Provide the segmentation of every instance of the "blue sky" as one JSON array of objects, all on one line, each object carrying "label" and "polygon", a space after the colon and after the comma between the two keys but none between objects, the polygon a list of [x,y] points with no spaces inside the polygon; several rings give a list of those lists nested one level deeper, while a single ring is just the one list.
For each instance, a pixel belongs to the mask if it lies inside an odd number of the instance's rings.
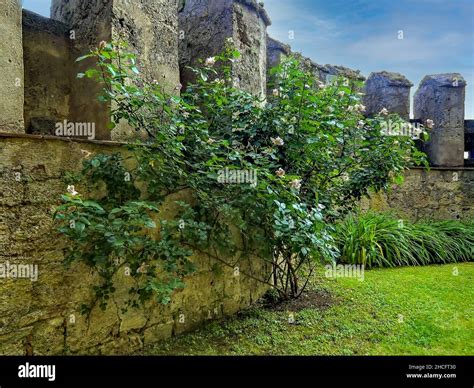
[{"label": "blue sky", "polygon": [[[277,39],[290,44],[294,50],[301,52],[321,64],[341,65],[361,70],[366,77],[370,72],[383,70],[400,72],[416,85],[412,89],[413,94],[424,75],[451,72],[460,72],[468,83],[466,90],[466,118],[474,119],[474,0],[276,0],[265,0],[265,6],[274,24],[269,29],[270,35]],[[49,15],[50,0],[23,0],[24,7],[45,16]],[[399,31],[403,31],[403,39],[398,39]],[[294,35],[294,39],[290,39],[290,30]]]},{"label": "blue sky", "polygon": [[[384,70],[402,73],[415,85],[412,89],[413,94],[424,75],[441,73],[458,72],[462,74],[468,83],[466,90],[466,118],[474,119],[474,0],[294,0],[290,1],[278,0],[266,0],[265,5],[273,23],[269,30],[270,35],[277,39],[290,44],[295,51],[299,51],[321,64],[338,64],[361,70],[366,77],[370,72]],[[294,39],[289,39],[289,31],[294,31]],[[403,39],[398,39],[399,31],[403,31]]]}]

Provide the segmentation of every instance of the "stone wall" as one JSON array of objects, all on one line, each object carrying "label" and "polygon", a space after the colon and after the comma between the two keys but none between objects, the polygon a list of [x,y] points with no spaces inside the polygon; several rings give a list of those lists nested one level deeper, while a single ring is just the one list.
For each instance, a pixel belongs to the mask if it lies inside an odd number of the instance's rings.
[{"label": "stone wall", "polygon": [[[72,57],[76,58],[89,52],[89,50],[98,46],[101,41],[126,41],[129,45],[129,50],[137,55],[138,67],[148,81],[158,80],[170,92],[174,92],[179,82],[178,49],[178,29],[177,0],[104,0],[100,1],[80,0],[52,0],[51,17],[68,26],[74,45]],[[133,136],[133,131],[124,123],[115,127],[112,133],[108,128],[111,107],[98,101],[97,96],[101,93],[103,86],[91,80],[74,78],[71,86],[74,91],[71,97],[71,121],[95,123],[96,129],[96,139],[125,140]],[[71,66],[75,74],[84,71],[93,64],[89,60],[76,64],[72,61]]]},{"label": "stone wall", "polygon": [[[122,276],[116,280],[121,286],[105,313],[95,308],[87,320],[79,312],[80,305],[91,300],[94,277],[88,268],[78,264],[69,269],[63,267],[65,241],[55,232],[52,213],[65,186],[61,178],[63,172],[80,168],[83,152],[101,153],[121,150],[120,143],[68,140],[46,136],[12,135],[24,131],[24,116],[27,131],[44,134],[52,133],[52,125],[64,119],[75,122],[91,122],[96,124],[96,139],[131,139],[130,127],[122,123],[111,132],[107,127],[112,107],[96,101],[102,86],[87,79],[76,80],[76,74],[91,66],[90,62],[74,63],[76,59],[104,40],[125,39],[138,57],[139,66],[146,78],[157,80],[173,93],[180,82],[184,84],[190,80],[186,67],[222,51],[227,38],[232,38],[243,57],[232,65],[235,84],[253,94],[264,95],[267,88],[267,69],[279,63],[282,55],[291,55],[290,47],[268,37],[265,32],[270,20],[262,5],[254,0],[53,0],[52,20],[24,11],[23,20],[19,0],[2,0],[0,4],[0,88],[3,92],[0,98],[0,264],[9,263],[39,264],[38,281],[0,279],[0,354],[98,354],[127,353],[158,340],[191,329],[206,320],[234,313],[259,298],[267,288],[245,276],[234,276],[234,268],[221,266],[204,255],[194,257],[198,270],[187,282],[188,286],[174,295],[172,303],[165,307],[150,303],[146,308],[125,314],[121,311],[129,278]],[[381,210],[392,209],[409,218],[473,219],[474,211],[474,169],[462,169],[464,147],[470,150],[474,161],[474,130],[469,125],[464,129],[464,81],[460,74],[429,75],[420,85],[415,101],[415,120],[425,123],[428,118],[434,120],[434,133],[428,148],[431,164],[452,167],[408,170],[404,184],[387,195],[375,195],[363,206]],[[381,71],[368,78],[373,87],[367,89],[368,114],[377,113],[382,106],[407,118],[410,82],[401,75]],[[327,82],[335,75],[364,81],[360,72],[342,66],[322,65],[295,53],[317,79]],[[268,271],[261,262],[236,259],[241,273],[263,274]],[[174,197],[170,197],[163,213],[172,208]]]},{"label": "stone wall", "polygon": [[[68,141],[29,135],[21,137],[2,134],[0,138],[0,264],[38,264],[38,280],[0,278],[0,355],[110,354],[129,353],[146,345],[196,327],[205,321],[235,313],[260,298],[266,290],[266,286],[243,275],[250,272],[261,278],[268,269],[257,259],[232,258],[233,266],[224,266],[204,255],[194,256],[193,260],[197,267],[196,273],[187,278],[185,289],[174,293],[171,304],[164,306],[150,302],[146,308],[122,312],[131,278],[120,272],[116,278],[117,291],[105,312],[96,305],[88,319],[80,313],[80,305],[93,299],[92,285],[96,279],[90,269],[81,264],[74,264],[69,270],[63,266],[64,250],[67,243],[57,232],[52,217],[55,206],[59,204],[59,196],[67,189],[61,178],[65,171],[77,171],[85,152],[102,153],[121,151],[120,145],[111,143]],[[172,212],[174,200],[186,199],[184,192],[169,198],[163,207],[163,217]],[[234,271],[234,265],[240,267],[238,272]]]},{"label": "stone wall", "polygon": [[405,181],[402,185],[396,186],[387,194],[373,194],[370,199],[362,201],[362,209],[370,209],[378,211],[392,210],[401,217],[405,217],[415,221],[420,219],[457,220],[474,220],[474,168],[433,168],[428,171],[421,168],[407,170],[405,177]]},{"label": "stone wall", "polygon": [[19,133],[24,132],[23,109],[24,99],[24,86],[22,37],[21,8],[19,0],[1,0],[0,5],[0,87],[1,92],[0,99],[0,131],[17,132]]},{"label": "stone wall", "polygon": [[387,109],[390,113],[396,113],[405,120],[409,120],[410,116],[410,90],[413,84],[409,81],[402,74],[383,71],[381,72],[375,72],[370,74],[367,80],[364,91],[364,102],[367,114],[372,115],[379,113],[383,108]]},{"label": "stone wall", "polygon": [[193,79],[193,74],[186,67],[192,65],[196,65],[199,61],[223,52],[227,39],[232,38],[236,48],[242,53],[241,58],[234,62],[232,69],[235,85],[251,93],[264,96],[266,92],[267,48],[267,38],[266,29],[270,21],[263,7],[254,0],[186,0],[179,13],[179,20],[180,38],[179,47],[181,79],[184,86]]},{"label": "stone wall", "polygon": [[332,65],[328,64],[324,65],[319,64],[310,58],[306,57],[299,53],[292,52],[291,47],[267,35],[267,64],[268,70],[279,64],[283,56],[293,55],[301,62],[306,70],[311,72],[315,77],[323,82],[328,82],[333,77],[345,77],[349,79],[360,81],[364,81],[365,77],[361,74],[359,70],[355,70],[339,65]]},{"label": "stone wall", "polygon": [[464,140],[465,130],[464,120],[465,112],[465,90],[466,82],[460,74],[456,73],[450,73],[425,76],[421,82],[414,98],[414,118],[424,122],[428,119],[434,120],[434,127],[431,133],[430,139],[426,146],[426,152],[432,165],[437,166],[464,166],[464,161],[465,139]]},{"label": "stone wall", "polygon": [[72,92],[71,87],[72,81],[75,76],[72,71],[76,68],[73,64],[75,58],[71,58],[72,45],[67,26],[54,20],[42,17],[30,11],[23,10],[23,46],[25,70],[25,98],[24,109],[25,129],[27,133],[37,133],[54,135],[55,123],[60,122],[70,117],[70,105]]}]

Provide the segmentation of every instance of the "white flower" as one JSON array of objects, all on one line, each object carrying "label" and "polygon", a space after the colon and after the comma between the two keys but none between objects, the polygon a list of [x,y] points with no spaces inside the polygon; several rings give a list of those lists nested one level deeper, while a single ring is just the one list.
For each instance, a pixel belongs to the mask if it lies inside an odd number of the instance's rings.
[{"label": "white flower", "polygon": [[306,84],[305,85],[305,89],[310,89],[310,85]]},{"label": "white flower", "polygon": [[358,120],[357,128],[361,129],[362,128],[363,128],[365,124],[364,121],[360,120],[359,122]]},{"label": "white flower", "polygon": [[227,43],[232,44],[234,44],[234,39],[231,37],[230,37],[226,39]]},{"label": "white flower", "polygon": [[216,141],[214,139],[210,138],[207,140],[208,145],[209,144],[212,144]]},{"label": "white flower", "polygon": [[320,89],[324,89],[326,86],[323,82],[319,81],[318,82],[318,86]]},{"label": "white flower", "polygon": [[359,111],[361,112],[365,112],[366,108],[364,105],[360,104],[356,104],[355,106],[354,104],[354,109]]},{"label": "white flower", "polygon": [[354,110],[354,106],[350,105],[351,106],[348,106],[347,110],[348,112],[352,112]]},{"label": "white flower", "polygon": [[290,186],[295,189],[298,190],[301,188],[301,184],[302,180],[300,179],[296,179],[292,181],[291,180]]},{"label": "white flower", "polygon": [[333,113],[335,111],[334,107],[330,106],[329,107],[329,112]]},{"label": "white flower", "polygon": [[92,154],[92,153],[86,150],[82,149],[81,148],[81,153],[83,154],[85,159],[88,159]]},{"label": "white flower", "polygon": [[284,145],[284,141],[283,139],[279,137],[275,138],[272,137],[270,138],[273,144],[274,145],[278,146],[282,146]]},{"label": "white flower", "polygon": [[190,113],[188,112],[184,112],[183,115],[186,119],[187,118],[190,116]]},{"label": "white flower", "polygon": [[205,64],[206,66],[211,67],[215,65],[216,61],[215,57],[210,57],[206,59]]},{"label": "white flower", "polygon": [[325,207],[325,206],[321,204],[318,204],[317,209],[318,207],[319,212],[320,211],[326,208]]},{"label": "white flower", "polygon": [[180,82],[175,88],[175,90],[179,90],[178,91],[182,89],[183,87],[183,86]]},{"label": "white flower", "polygon": [[345,93],[344,91],[340,91],[339,93],[338,91],[338,95],[341,97],[344,97]]},{"label": "white flower", "polygon": [[137,273],[146,273],[147,271],[148,266],[147,265],[144,261],[137,270]]},{"label": "white flower", "polygon": [[278,177],[282,177],[285,176],[285,172],[286,174],[285,170],[281,169],[283,168],[278,168],[280,169],[276,170],[276,174]]},{"label": "white flower", "polygon": [[387,116],[389,112],[388,111],[385,107],[378,113],[381,115]]},{"label": "white flower", "polygon": [[430,119],[427,119],[426,122],[426,126],[430,129],[432,129],[434,126],[434,121]]},{"label": "white flower", "polygon": [[274,97],[278,97],[279,95],[279,90],[277,89],[273,89],[272,93]]},{"label": "white flower", "polygon": [[74,185],[68,185],[67,190],[71,195],[75,196],[79,194],[75,189]]}]

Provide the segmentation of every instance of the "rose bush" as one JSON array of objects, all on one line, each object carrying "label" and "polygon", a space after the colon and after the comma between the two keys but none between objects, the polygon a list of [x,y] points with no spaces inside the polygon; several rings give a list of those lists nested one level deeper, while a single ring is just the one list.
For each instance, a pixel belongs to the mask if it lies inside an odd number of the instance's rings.
[{"label": "rose bush", "polygon": [[[193,69],[195,80],[178,96],[181,85],[176,85],[176,94],[168,94],[157,80],[148,82],[140,75],[134,55],[127,53],[123,44],[106,43],[79,60],[94,58],[98,65],[78,77],[95,78],[105,86],[101,100],[113,103],[111,128],[124,122],[147,137],[130,145],[136,168],[127,170],[120,155],[95,155],[84,163],[83,173],[73,181],[85,187],[101,183],[108,193],[100,198],[83,199],[80,194],[65,194],[55,217],[62,223],[61,232],[73,240],[69,260],[84,260],[102,275],[103,283],[95,288],[98,299],[104,307],[109,294],[114,291],[112,277],[120,266],[127,265],[138,286],[131,290],[131,304],[135,305],[157,294],[161,303],[168,303],[175,288],[183,287],[183,277],[194,269],[189,258],[195,251],[204,252],[226,265],[237,266],[227,259],[244,246],[242,254],[257,255],[272,264],[272,272],[258,280],[273,286],[281,298],[297,297],[303,292],[317,261],[336,259],[339,253],[331,235],[333,222],[346,214],[371,190],[386,190],[393,181],[400,183],[403,171],[410,165],[424,163],[424,157],[409,136],[385,136],[382,130],[384,121],[401,122],[399,116],[382,114],[372,118],[365,118],[360,92],[362,84],[346,79],[336,79],[325,84],[304,71],[296,58],[288,58],[272,70],[269,97],[254,96],[238,88],[232,72],[232,63],[239,60],[240,55],[229,41],[225,51],[216,57],[209,58]],[[168,195],[187,189],[195,199],[191,203],[179,202],[180,211],[173,220],[162,220],[158,226],[152,220],[160,217],[160,206]],[[230,224],[238,228],[242,241],[239,248],[230,237]],[[142,231],[147,228],[161,230],[158,242]]]}]

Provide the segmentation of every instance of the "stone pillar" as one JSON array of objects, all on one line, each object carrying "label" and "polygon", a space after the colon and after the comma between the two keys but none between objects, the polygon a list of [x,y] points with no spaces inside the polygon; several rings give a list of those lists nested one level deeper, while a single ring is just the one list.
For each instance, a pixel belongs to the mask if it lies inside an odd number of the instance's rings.
[{"label": "stone pillar", "polygon": [[383,71],[381,72],[375,72],[370,74],[366,82],[365,90],[364,103],[366,106],[366,115],[375,115],[385,108],[391,113],[396,113],[405,120],[409,120],[410,116],[410,88],[414,85],[401,74]]},{"label": "stone pillar", "polygon": [[214,56],[222,51],[228,38],[232,38],[237,48],[242,55],[233,65],[233,76],[237,86],[251,93],[262,96],[266,94],[267,50],[267,39],[266,28],[271,22],[264,8],[255,0],[186,0],[179,13],[180,35],[180,64],[182,80],[185,85],[192,80],[193,74],[187,70],[186,66],[197,64],[198,60]]},{"label": "stone pillar", "polygon": [[434,126],[430,133],[430,138],[425,148],[431,165],[436,166],[442,166],[455,167],[464,165],[464,114],[465,88],[466,82],[460,74],[456,73],[449,73],[449,74],[427,75],[421,82],[414,98],[414,118],[424,123],[429,119],[433,120]]},{"label": "stone pillar", "polygon": [[[69,26],[74,42],[77,57],[86,53],[102,41],[111,41],[126,40],[129,44],[129,50],[137,54],[138,66],[144,77],[150,81],[157,79],[170,92],[174,92],[179,82],[178,47],[178,33],[177,0],[52,0],[51,17]],[[82,79],[73,81],[73,92],[71,112],[75,115],[74,120],[81,121],[96,122],[97,139],[125,140],[134,135],[126,125],[119,125],[111,132],[106,128],[110,118],[110,108],[97,101],[96,97],[103,87],[87,80]],[[91,63],[84,62],[77,65],[77,72],[83,72]]]},{"label": "stone pillar", "polygon": [[68,27],[58,21],[43,17],[27,10],[23,10],[23,43],[25,74],[25,96],[24,113],[25,129],[27,133],[55,135],[56,123],[61,122],[69,118],[71,90],[71,82],[75,75],[72,71],[74,67],[72,64],[75,59],[71,58],[71,41]]},{"label": "stone pillar", "polygon": [[22,39],[22,19],[21,4],[19,0],[0,0],[0,75],[0,131],[5,132],[24,133],[23,104],[24,106],[24,75]]}]

